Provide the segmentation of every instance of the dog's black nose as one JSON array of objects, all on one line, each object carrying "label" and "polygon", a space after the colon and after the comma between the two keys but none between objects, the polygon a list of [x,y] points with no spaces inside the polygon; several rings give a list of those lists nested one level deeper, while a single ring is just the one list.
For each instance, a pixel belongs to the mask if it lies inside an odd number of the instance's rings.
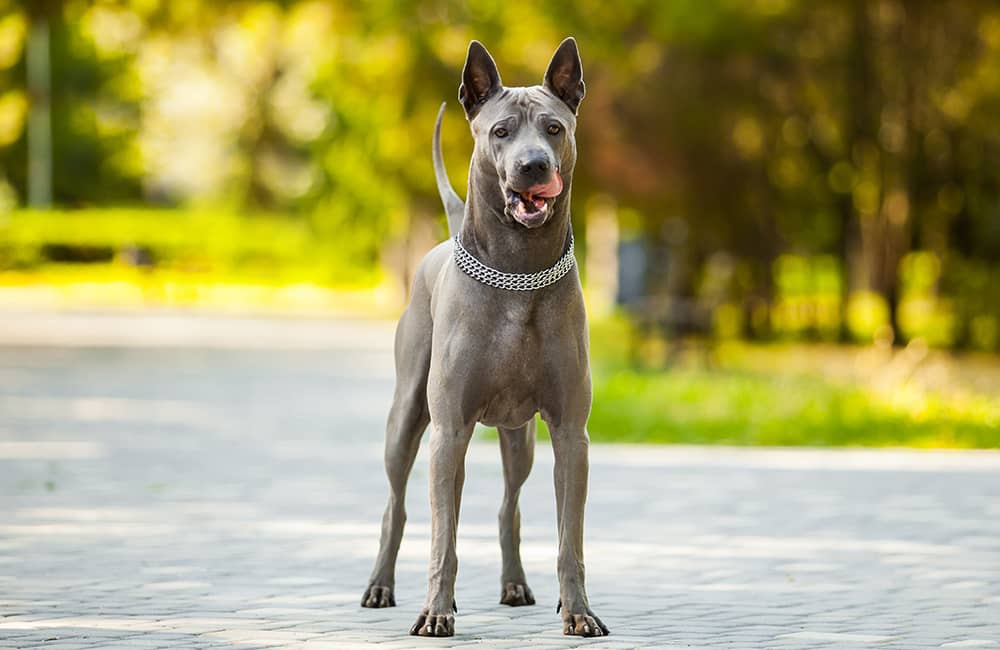
[{"label": "dog's black nose", "polygon": [[534,156],[518,161],[516,168],[519,175],[528,180],[535,182],[542,182],[547,180],[550,168],[550,164],[546,156]]}]

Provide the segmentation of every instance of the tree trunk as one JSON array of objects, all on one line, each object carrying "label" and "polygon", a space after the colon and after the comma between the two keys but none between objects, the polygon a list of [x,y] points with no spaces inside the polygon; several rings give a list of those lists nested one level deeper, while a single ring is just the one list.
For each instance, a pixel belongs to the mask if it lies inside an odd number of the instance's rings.
[{"label": "tree trunk", "polygon": [[28,170],[28,205],[35,208],[49,208],[52,203],[52,180],[53,158],[51,106],[50,22],[44,14],[37,14],[32,17],[26,52],[27,83],[30,103],[27,138]]}]

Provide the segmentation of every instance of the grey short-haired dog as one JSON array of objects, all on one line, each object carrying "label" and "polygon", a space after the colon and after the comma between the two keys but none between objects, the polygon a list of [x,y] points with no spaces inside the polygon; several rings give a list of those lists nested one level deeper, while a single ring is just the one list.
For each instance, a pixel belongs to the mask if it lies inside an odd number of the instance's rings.
[{"label": "grey short-haired dog", "polygon": [[475,140],[466,204],[455,194],[445,171],[440,152],[441,107],[434,136],[434,168],[453,239],[436,246],[423,260],[415,276],[411,300],[398,325],[395,342],[397,384],[386,430],[385,462],[390,488],[377,561],[361,604],[366,607],[394,607],[395,564],[405,521],[404,499],[407,480],[425,427],[430,423],[430,486],[432,541],[427,599],[410,633],[422,636],[454,635],[454,589],[457,570],[456,534],[464,476],[464,459],[476,422],[498,427],[506,488],[499,518],[502,554],[501,603],[516,606],[535,604],[521,564],[518,497],[533,463],[536,412],[548,423],[553,446],[559,544],[557,565],[564,634],[601,637],[610,631],[590,609],[584,580],[583,527],[589,468],[587,423],[592,396],[586,315],[574,254],[569,202],[576,156],[575,133],[577,110],[585,92],[577,43],[569,37],[557,48],[540,86],[504,88],[493,59],[480,42],[470,43],[459,92]]}]

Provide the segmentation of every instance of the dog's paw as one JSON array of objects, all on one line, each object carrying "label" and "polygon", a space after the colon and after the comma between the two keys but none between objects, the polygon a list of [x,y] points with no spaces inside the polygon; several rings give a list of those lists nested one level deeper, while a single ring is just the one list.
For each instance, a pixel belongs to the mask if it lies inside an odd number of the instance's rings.
[{"label": "dog's paw", "polygon": [[510,582],[504,584],[501,592],[500,603],[514,607],[530,605],[535,605],[535,600],[533,594],[527,584]]},{"label": "dog's paw", "polygon": [[455,617],[451,614],[432,615],[425,609],[418,617],[415,623],[410,630],[410,634],[416,636],[439,637],[447,637],[454,636],[454,627]]},{"label": "dog's paw", "polygon": [[[587,609],[585,613],[571,613],[565,610],[562,614],[563,622],[563,631],[564,635],[570,635],[588,637],[595,637],[606,636],[610,634],[610,630],[591,610]],[[556,610],[561,609],[561,600]]]},{"label": "dog's paw", "polygon": [[368,586],[363,595],[361,602],[361,607],[372,608],[394,607],[396,604],[392,587],[372,584]]}]

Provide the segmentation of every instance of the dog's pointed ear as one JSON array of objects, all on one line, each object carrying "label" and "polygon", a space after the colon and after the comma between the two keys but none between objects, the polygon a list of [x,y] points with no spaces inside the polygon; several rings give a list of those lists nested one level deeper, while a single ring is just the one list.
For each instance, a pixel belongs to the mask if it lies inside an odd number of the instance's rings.
[{"label": "dog's pointed ear", "polygon": [[470,42],[462,77],[462,83],[459,90],[459,99],[465,109],[468,119],[472,119],[478,112],[481,105],[502,88],[501,80],[496,64],[487,50],[480,42],[474,40]]},{"label": "dog's pointed ear", "polygon": [[573,37],[568,37],[559,46],[553,56],[544,77],[544,85],[558,97],[562,99],[576,115],[580,103],[585,95],[585,85],[583,80],[582,65],[576,42]]}]

